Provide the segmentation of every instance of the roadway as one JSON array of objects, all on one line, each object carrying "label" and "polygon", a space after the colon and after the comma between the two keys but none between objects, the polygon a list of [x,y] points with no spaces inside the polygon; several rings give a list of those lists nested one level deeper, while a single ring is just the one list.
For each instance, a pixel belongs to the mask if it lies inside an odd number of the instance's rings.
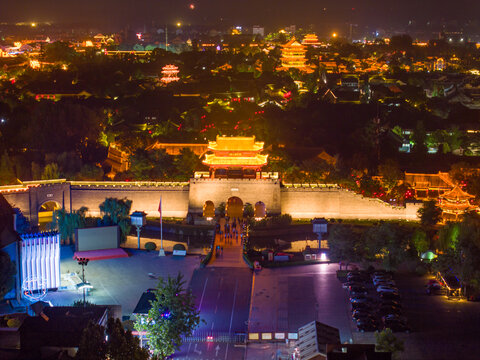
[{"label": "roadway", "polygon": [[[245,266],[245,268],[213,267],[195,270],[190,284],[190,288],[196,297],[197,304],[203,321],[195,331],[192,337],[198,337],[198,342],[185,343],[180,350],[176,352],[174,359],[226,359],[244,359],[245,347],[236,347],[233,343],[223,342],[223,337],[232,336],[236,333],[245,333],[249,314],[252,279],[252,271]],[[213,337],[208,342],[207,336]]]}]

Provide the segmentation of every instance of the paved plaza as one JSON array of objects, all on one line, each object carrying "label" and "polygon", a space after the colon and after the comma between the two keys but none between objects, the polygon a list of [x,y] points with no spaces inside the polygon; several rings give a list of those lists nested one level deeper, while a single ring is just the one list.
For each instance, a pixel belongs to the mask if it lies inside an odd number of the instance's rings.
[{"label": "paved plaza", "polygon": [[254,276],[251,309],[249,321],[249,332],[297,332],[298,328],[312,321],[316,320],[339,329],[342,342],[352,342],[352,325],[350,319],[347,295],[336,276],[337,264],[320,264],[315,265],[288,267],[262,270]]},{"label": "paved plaza", "polygon": [[[169,276],[176,276],[179,272],[184,275],[184,279],[188,285],[195,269],[199,266],[200,260],[198,256],[175,257],[171,256],[159,257],[157,251],[152,252],[129,250],[131,256],[127,258],[109,259],[104,260],[90,261],[85,268],[86,280],[92,284],[93,289],[86,300],[99,305],[122,305],[122,315],[130,315],[135,307],[142,293],[149,288],[155,288],[158,280],[148,277],[149,273],[165,278]],[[54,306],[70,305],[76,300],[82,299],[83,293],[75,290],[49,292],[45,299],[51,301]],[[81,268],[73,258],[73,252],[70,246],[61,246],[61,274],[77,272],[81,275]],[[71,283],[62,279],[62,286],[69,287]]]}]

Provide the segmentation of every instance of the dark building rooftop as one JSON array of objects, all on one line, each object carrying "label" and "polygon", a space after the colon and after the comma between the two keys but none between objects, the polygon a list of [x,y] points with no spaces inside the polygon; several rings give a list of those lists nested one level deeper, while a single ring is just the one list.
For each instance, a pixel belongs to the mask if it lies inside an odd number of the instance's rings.
[{"label": "dark building rooftop", "polygon": [[143,315],[148,313],[151,307],[151,301],[155,300],[156,296],[155,295],[154,289],[149,289],[143,293],[138,302],[133,312],[133,314],[139,314]]},{"label": "dark building rooftop", "polygon": [[44,308],[43,312],[45,316],[38,316],[26,318],[20,328],[20,340],[22,351],[28,351],[40,349],[42,347],[78,347],[82,333],[90,321],[100,325],[105,326],[107,319],[108,311],[106,306],[93,306],[85,308],[79,307],[48,307]]}]

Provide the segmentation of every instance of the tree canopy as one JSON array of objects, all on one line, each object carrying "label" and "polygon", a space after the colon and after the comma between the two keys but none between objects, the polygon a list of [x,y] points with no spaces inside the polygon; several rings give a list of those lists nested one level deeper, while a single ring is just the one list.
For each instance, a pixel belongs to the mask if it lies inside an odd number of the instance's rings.
[{"label": "tree canopy", "polygon": [[133,336],[131,331],[126,331],[119,319],[108,318],[107,328],[90,322],[83,332],[78,350],[75,359],[82,360],[123,360],[127,359],[132,360],[148,360],[150,357],[148,351],[140,347],[139,339]]},{"label": "tree canopy", "polygon": [[418,214],[420,217],[420,221],[423,227],[431,227],[437,224],[441,219],[442,211],[436,204],[434,200],[425,201],[422,207],[418,210]]},{"label": "tree canopy", "polygon": [[195,304],[195,300],[191,290],[184,288],[185,283],[183,275],[179,274],[175,277],[169,277],[165,280],[161,278],[155,291],[155,300],[151,301],[151,308],[146,316],[141,316],[136,319],[135,328],[140,331],[146,331],[149,346],[153,353],[161,359],[165,359],[174,353],[182,344],[182,336],[189,336],[199,324],[201,320],[199,312]]}]

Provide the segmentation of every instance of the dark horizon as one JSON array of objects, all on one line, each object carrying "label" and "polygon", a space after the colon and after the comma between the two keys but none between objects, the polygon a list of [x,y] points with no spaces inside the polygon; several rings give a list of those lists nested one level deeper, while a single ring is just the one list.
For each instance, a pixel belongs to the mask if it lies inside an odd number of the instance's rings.
[{"label": "dark horizon", "polygon": [[[377,0],[364,0],[360,3],[354,0],[337,1],[333,0],[304,0],[297,2],[289,0],[247,0],[236,2],[213,0],[182,1],[176,2],[161,0],[156,1],[138,0],[85,0],[80,3],[66,0],[38,0],[32,4],[31,0],[19,0],[4,4],[0,17],[0,22],[42,22],[87,23],[112,27],[122,27],[128,24],[143,25],[173,23],[180,21],[185,24],[200,25],[213,25],[226,24],[251,25],[256,24],[268,27],[284,26],[294,24],[298,26],[353,23],[362,26],[391,27],[407,26],[412,21],[421,26],[426,26],[427,22],[448,24],[461,27],[467,21],[479,21],[474,18],[480,11],[480,3],[469,0],[448,1],[444,0],[407,0],[400,2],[396,0],[386,0],[379,4]],[[190,10],[190,4],[194,4],[195,8]]]}]

